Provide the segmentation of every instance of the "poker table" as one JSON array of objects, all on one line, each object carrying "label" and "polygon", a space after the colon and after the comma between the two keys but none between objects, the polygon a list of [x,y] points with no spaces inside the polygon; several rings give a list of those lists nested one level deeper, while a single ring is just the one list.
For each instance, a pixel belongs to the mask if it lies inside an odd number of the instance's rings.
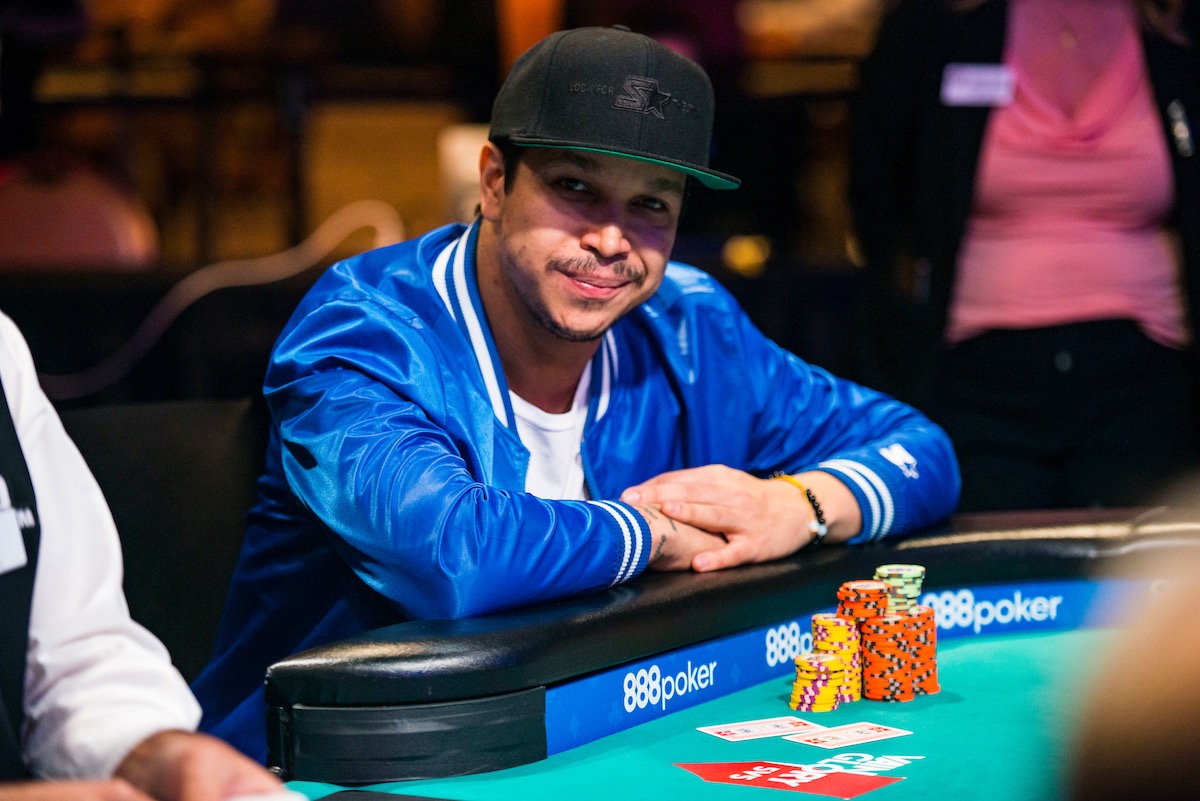
[{"label": "poker table", "polygon": [[[945,526],[899,542],[806,550],[786,560],[709,574],[651,574],[599,594],[466,621],[409,621],[304,652],[273,665],[266,676],[269,766],[306,797],[365,801],[369,798],[506,799],[772,798],[763,788],[825,797],[1051,799],[1061,797],[1062,764],[1071,742],[1074,712],[1093,667],[1120,639],[1116,612],[1154,588],[1152,579],[1126,570],[1141,557],[1160,559],[1200,547],[1200,513],[1162,508],[959,516]],[[902,703],[862,700],[822,713],[793,712],[788,706],[796,654],[811,649],[810,615],[835,609],[837,588],[845,581],[872,577],[876,565],[900,562],[926,566],[922,600],[937,611],[940,692]],[[859,722],[890,729],[894,737],[814,745],[789,739]],[[742,723],[776,719],[767,736],[745,740]]]}]

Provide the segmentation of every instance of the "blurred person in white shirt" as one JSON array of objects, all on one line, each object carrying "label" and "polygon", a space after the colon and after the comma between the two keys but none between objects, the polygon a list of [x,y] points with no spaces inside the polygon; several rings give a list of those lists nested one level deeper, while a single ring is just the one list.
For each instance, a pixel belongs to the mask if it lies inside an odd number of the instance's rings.
[{"label": "blurred person in white shirt", "polygon": [[28,347],[12,320],[0,313],[0,390],[7,402],[0,409],[0,800],[34,801],[38,799],[212,801],[250,795],[272,795],[284,789],[273,776],[220,741],[194,732],[201,710],[162,643],[130,618],[122,587],[122,556],[115,524],[100,489],[40,387]]}]

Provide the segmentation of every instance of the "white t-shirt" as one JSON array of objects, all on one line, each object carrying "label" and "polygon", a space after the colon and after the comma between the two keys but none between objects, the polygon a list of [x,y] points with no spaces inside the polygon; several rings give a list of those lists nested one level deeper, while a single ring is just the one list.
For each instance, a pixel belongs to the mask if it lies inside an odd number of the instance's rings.
[{"label": "white t-shirt", "polygon": [[47,778],[108,778],[131,748],[155,732],[168,729],[195,730],[201,709],[160,641],[130,618],[122,588],[123,568],[119,539],[110,511],[95,480],[40,387],[28,347],[12,320],[0,313],[0,376],[35,492],[41,532],[31,609],[24,698],[26,720],[22,732],[22,747],[27,765],[36,776]]},{"label": "white t-shirt", "polygon": [[531,404],[510,391],[510,398],[516,419],[518,435],[530,453],[530,462],[526,480],[526,491],[539,497],[551,500],[588,500],[580,450],[583,431],[587,416],[591,367],[590,362],[582,374],[570,411],[559,414],[549,413]]}]

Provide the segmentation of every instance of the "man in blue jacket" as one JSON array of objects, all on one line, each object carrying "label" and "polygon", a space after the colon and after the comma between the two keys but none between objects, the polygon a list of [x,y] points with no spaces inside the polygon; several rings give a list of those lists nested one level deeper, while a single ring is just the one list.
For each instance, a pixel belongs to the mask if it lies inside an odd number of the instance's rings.
[{"label": "man in blue jacket", "polygon": [[814,542],[866,542],[947,517],[958,499],[959,478],[951,446],[941,431],[913,409],[804,363],[766,339],[718,284],[700,271],[668,261],[689,179],[715,189],[735,188],[737,180],[707,167],[714,97],[703,69],[648,38],[622,29],[585,28],[553,34],[519,58],[495,100],[490,137],[480,156],[480,211],[472,226],[455,225],[336,264],[315,284],[285,328],[271,357],[264,386],[273,421],[266,468],[232,587],[214,661],[194,685],[206,713],[201,727],[264,759],[262,678],[269,663],[309,647],[405,619],[463,617],[603,589],[654,569],[704,571],[786,556]]}]

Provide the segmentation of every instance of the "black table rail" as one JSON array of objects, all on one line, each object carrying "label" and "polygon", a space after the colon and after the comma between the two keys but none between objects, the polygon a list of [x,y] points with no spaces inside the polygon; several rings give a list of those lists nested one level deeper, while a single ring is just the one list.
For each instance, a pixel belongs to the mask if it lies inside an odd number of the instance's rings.
[{"label": "black table rail", "polygon": [[631,661],[762,626],[828,606],[842,581],[871,577],[877,565],[898,561],[926,566],[925,590],[936,590],[961,585],[1087,577],[1119,570],[1136,557],[1200,547],[1200,509],[1157,508],[964,515],[937,529],[901,541],[806,551],[780,561],[707,574],[647,572],[633,582],[592,595],[466,620],[409,621],[299,653],[271,666],[266,675],[268,765],[284,778],[358,784],[477,773],[528,763],[546,757],[545,694],[549,687]]}]

